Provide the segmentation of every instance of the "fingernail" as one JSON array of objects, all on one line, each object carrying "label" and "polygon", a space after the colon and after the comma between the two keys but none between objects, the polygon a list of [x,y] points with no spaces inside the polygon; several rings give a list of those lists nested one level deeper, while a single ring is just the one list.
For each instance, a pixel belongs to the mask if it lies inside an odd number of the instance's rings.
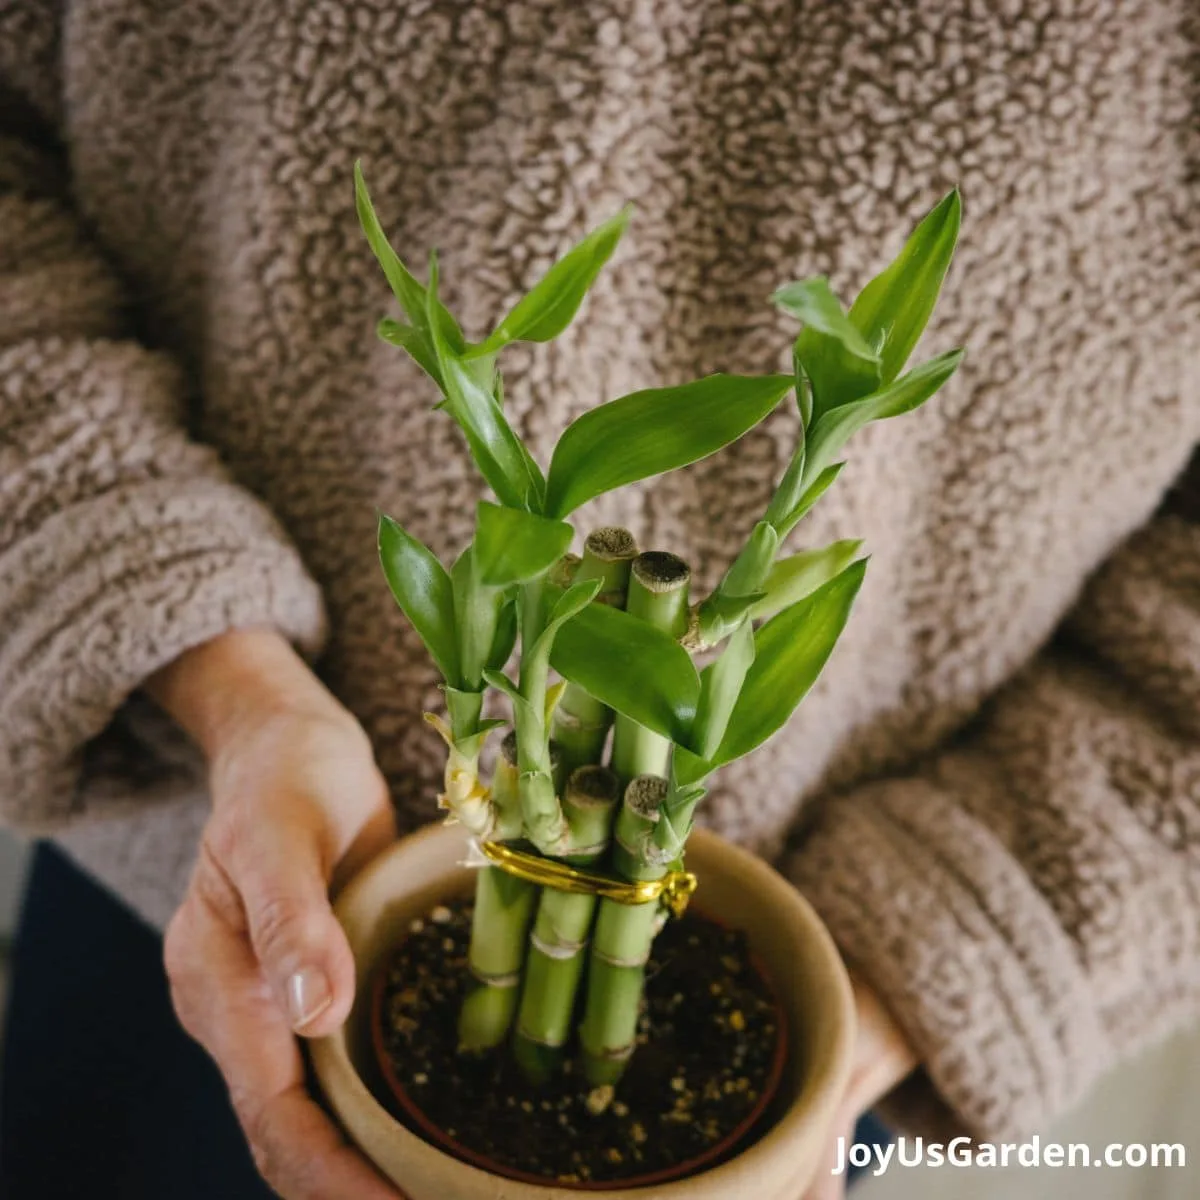
[{"label": "fingernail", "polygon": [[287,995],[290,1018],[294,1029],[299,1031],[319,1017],[332,1004],[332,993],[324,973],[314,968],[305,968],[292,975],[288,982]]}]

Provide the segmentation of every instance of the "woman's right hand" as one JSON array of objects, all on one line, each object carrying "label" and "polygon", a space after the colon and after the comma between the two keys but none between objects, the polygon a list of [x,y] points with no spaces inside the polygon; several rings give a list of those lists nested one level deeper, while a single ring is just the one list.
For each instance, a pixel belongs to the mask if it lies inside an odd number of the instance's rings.
[{"label": "woman's right hand", "polygon": [[329,903],[330,888],[392,841],[396,834],[388,791],[363,730],[277,634],[255,630],[230,633],[183,655],[151,680],[147,689],[200,743],[209,758],[212,808],[186,897],[166,931],[165,960],[174,1005],[183,1027],[213,1056],[229,1087],[231,1099],[262,1176],[286,1200],[401,1200],[399,1194],[342,1136],[306,1091],[304,1067],[296,1035],[319,1038],[338,1029],[350,1011],[356,979],[351,951]]}]

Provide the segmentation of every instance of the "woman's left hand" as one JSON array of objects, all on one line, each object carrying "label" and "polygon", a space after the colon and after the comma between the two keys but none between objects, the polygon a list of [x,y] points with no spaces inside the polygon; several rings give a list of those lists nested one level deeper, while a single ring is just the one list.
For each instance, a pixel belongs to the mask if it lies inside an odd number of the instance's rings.
[{"label": "woman's left hand", "polygon": [[920,1063],[902,1032],[875,993],[859,980],[853,977],[857,1025],[852,1073],[819,1170],[804,1200],[842,1200],[846,1190],[846,1156],[854,1141],[854,1130],[859,1117],[906,1078]]}]

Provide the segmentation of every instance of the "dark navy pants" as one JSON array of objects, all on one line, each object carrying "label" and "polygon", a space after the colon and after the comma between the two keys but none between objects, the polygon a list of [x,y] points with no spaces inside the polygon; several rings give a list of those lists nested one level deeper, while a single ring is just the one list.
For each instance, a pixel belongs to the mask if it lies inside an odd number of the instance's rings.
[{"label": "dark navy pants", "polygon": [[[36,847],[15,946],[0,1088],[0,1198],[15,1200],[265,1200],[274,1195],[258,1178],[215,1067],[175,1021],[162,965],[161,938],[48,844]],[[859,1141],[887,1140],[877,1126],[858,1130]]]}]

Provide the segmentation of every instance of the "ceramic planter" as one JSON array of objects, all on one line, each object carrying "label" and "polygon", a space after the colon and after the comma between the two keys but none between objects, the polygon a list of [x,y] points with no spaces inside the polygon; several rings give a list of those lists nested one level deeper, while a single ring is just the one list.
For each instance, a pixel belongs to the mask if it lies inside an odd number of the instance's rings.
[{"label": "ceramic planter", "polygon": [[[728,924],[745,931],[781,1002],[791,1050],[775,1107],[779,1119],[739,1155],[687,1179],[638,1188],[588,1189],[591,1198],[635,1197],[659,1200],[795,1200],[814,1176],[849,1072],[853,1030],[853,1005],[849,982],[835,947],[815,914],[795,889],[758,858],[705,831],[697,830],[688,841],[688,867],[699,877],[702,906]],[[356,959],[358,992],[354,1009],[343,1030],[312,1045],[313,1064],[328,1103],[361,1150],[413,1200],[568,1200],[581,1192],[565,1185],[525,1183],[497,1176],[460,1161],[427,1142],[391,1116],[371,1091],[379,1087],[369,1024],[371,985],[379,965],[406,933],[410,921],[436,904],[471,891],[474,873],[460,865],[465,849],[464,833],[456,827],[434,826],[400,842],[368,866],[345,890],[335,906]]]}]

